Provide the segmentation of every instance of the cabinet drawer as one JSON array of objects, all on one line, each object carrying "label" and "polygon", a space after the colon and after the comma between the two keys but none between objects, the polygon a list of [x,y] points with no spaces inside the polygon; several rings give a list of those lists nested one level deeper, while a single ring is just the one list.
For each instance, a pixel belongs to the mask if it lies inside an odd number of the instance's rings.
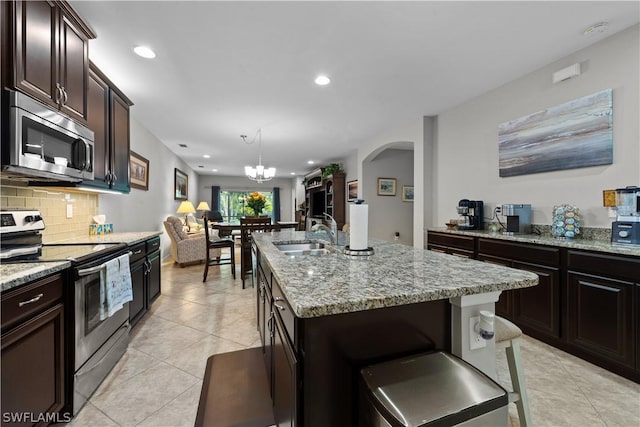
[{"label": "cabinet drawer", "polygon": [[146,253],[146,245],[145,241],[140,243],[136,244],[129,247],[129,249],[132,253],[130,257],[130,263],[134,263],[136,261],[145,257]]},{"label": "cabinet drawer", "polygon": [[279,314],[285,327],[286,331],[291,343],[295,343],[295,316],[289,304],[283,294],[277,282],[273,280],[272,284],[273,304],[273,311]]},{"label": "cabinet drawer", "polygon": [[428,243],[441,246],[456,248],[461,249],[472,252],[474,251],[474,237],[440,233],[436,233],[430,232],[428,235]]},{"label": "cabinet drawer", "polygon": [[16,324],[25,319],[33,316],[51,306],[57,302],[62,300],[64,282],[61,274],[57,274],[35,282],[2,294],[1,303],[2,312],[1,315],[1,326],[3,330],[6,328]]},{"label": "cabinet drawer", "polygon": [[569,270],[577,270],[592,273],[601,274],[607,277],[612,277],[630,280],[640,284],[640,259],[613,255],[599,254],[581,251],[569,250],[567,254],[567,262]]},{"label": "cabinet drawer", "polygon": [[155,237],[155,238],[147,240],[146,245],[146,251],[147,253],[151,253],[160,249],[160,239],[159,237]]},{"label": "cabinet drawer", "polygon": [[519,261],[523,261],[528,263],[552,266],[559,266],[560,260],[560,249],[548,247],[518,243],[505,242],[494,239],[479,238],[478,243],[478,254],[491,255],[503,258]]}]

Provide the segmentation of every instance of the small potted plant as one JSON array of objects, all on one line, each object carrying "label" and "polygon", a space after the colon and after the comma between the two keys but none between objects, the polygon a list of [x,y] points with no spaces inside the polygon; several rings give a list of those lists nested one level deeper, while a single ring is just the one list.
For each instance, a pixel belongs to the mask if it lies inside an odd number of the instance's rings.
[{"label": "small potted plant", "polygon": [[332,163],[322,169],[322,178],[324,179],[331,175],[335,174],[336,173],[342,173],[344,172],[340,164],[336,163]]}]

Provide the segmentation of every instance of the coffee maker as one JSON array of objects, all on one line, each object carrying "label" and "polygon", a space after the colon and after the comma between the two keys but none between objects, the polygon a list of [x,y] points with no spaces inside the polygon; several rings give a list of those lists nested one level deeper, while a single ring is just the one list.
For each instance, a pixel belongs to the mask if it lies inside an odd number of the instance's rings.
[{"label": "coffee maker", "polygon": [[529,234],[531,231],[531,226],[532,212],[530,204],[503,204],[501,214],[507,217],[505,233],[510,233]]},{"label": "coffee maker", "polygon": [[458,229],[463,230],[484,230],[483,201],[474,201],[466,199],[463,199],[459,201],[457,209],[459,215],[458,222]]},{"label": "coffee maker", "polygon": [[612,225],[612,243],[640,244],[640,187],[629,186],[624,188],[616,189],[616,207],[617,211],[616,220]]}]

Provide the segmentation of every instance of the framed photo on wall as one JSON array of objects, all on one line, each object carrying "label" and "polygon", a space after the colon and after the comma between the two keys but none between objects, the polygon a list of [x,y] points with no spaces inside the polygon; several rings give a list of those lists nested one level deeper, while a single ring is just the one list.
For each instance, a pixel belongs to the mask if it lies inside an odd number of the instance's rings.
[{"label": "framed photo on wall", "polygon": [[382,196],[396,196],[396,178],[378,178],[377,195]]},{"label": "framed photo on wall", "polygon": [[358,196],[358,180],[355,180],[347,182],[347,201],[351,202],[352,201],[356,200]]},{"label": "framed photo on wall", "polygon": [[132,188],[148,191],[149,181],[149,161],[140,155],[130,150],[130,159],[129,163],[130,171],[130,184]]},{"label": "framed photo on wall", "polygon": [[187,200],[188,196],[188,175],[176,168],[174,168],[174,200]]},{"label": "framed photo on wall", "polygon": [[402,201],[411,202],[415,201],[414,200],[414,187],[409,185],[403,185],[402,188]]}]

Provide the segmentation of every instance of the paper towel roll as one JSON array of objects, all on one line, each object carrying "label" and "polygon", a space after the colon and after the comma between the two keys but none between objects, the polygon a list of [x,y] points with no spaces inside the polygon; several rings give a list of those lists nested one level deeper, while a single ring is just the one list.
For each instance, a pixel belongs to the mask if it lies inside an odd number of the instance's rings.
[{"label": "paper towel roll", "polygon": [[350,242],[349,246],[351,250],[366,250],[368,247],[368,205],[364,204],[352,204],[350,207],[349,221],[350,225]]}]

